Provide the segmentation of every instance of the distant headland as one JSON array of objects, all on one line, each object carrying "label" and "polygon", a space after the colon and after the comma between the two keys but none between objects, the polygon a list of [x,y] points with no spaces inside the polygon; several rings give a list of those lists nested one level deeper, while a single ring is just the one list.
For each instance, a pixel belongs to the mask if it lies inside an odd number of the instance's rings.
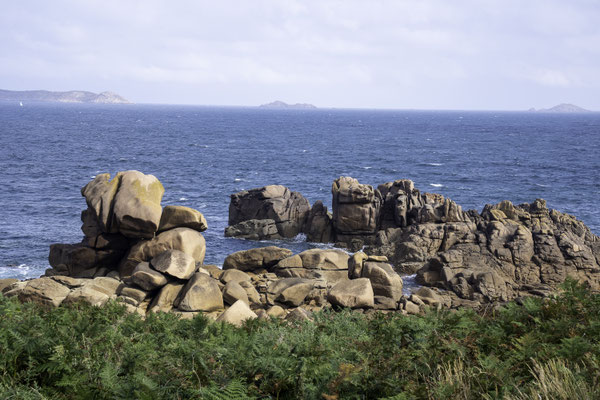
[{"label": "distant headland", "polygon": [[550,113],[582,113],[591,112],[591,111],[572,104],[563,103],[547,109],[539,109],[537,110],[534,108],[527,110],[533,112]]},{"label": "distant headland", "polygon": [[48,102],[75,103],[91,103],[114,104],[131,104],[131,102],[116,93],[106,91],[99,94],[87,91],[72,91],[58,92],[42,90],[14,91],[0,89],[0,101],[10,101],[21,102],[25,101]]},{"label": "distant headland", "polygon": [[259,107],[261,108],[280,109],[316,109],[317,107],[311,104],[305,103],[288,104],[282,101],[276,101],[269,103],[260,105]]}]

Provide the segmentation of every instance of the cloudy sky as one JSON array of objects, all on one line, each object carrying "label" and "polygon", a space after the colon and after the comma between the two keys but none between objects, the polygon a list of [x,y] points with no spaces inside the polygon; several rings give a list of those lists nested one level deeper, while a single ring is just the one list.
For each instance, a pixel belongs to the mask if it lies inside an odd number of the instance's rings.
[{"label": "cloudy sky", "polygon": [[600,111],[600,2],[596,0],[492,0],[302,1],[268,0],[237,1],[83,0],[29,1],[3,2],[0,20],[0,89],[22,90],[28,89],[114,91],[135,102],[213,105],[256,105],[278,99],[288,102],[307,102],[324,107],[438,109],[482,109],[511,110],[546,107],[565,102]]}]

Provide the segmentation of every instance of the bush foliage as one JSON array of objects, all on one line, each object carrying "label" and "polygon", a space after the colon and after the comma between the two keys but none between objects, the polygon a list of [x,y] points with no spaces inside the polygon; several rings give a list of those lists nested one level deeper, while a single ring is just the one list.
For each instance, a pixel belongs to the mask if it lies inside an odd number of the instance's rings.
[{"label": "bush foliage", "polygon": [[185,399],[189,398],[226,399],[549,399],[600,398],[600,295],[591,294],[575,282],[568,282],[560,295],[550,299],[526,299],[522,305],[513,304],[481,315],[469,310],[451,311],[431,311],[423,316],[405,316],[394,314],[363,315],[355,312],[323,312],[316,315],[314,322],[291,323],[277,320],[248,322],[241,328],[210,322],[202,316],[183,321],[170,314],[150,314],[144,321],[139,315],[126,313],[123,306],[113,302],[101,308],[79,305],[47,309],[0,296],[0,398],[31,399]]}]

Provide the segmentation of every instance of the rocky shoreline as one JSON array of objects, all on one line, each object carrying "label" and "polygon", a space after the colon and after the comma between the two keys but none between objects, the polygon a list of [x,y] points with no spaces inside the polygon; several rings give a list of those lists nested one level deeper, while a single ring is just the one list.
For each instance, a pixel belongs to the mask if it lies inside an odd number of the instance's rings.
[{"label": "rocky shoreline", "polygon": [[[335,243],[341,249],[312,249],[296,254],[287,249],[271,246],[236,252],[226,258],[222,268],[204,264],[206,246],[202,232],[209,228],[200,211],[183,206],[161,205],[164,188],[156,177],[136,171],[124,171],[111,178],[109,174],[98,175],[81,190],[88,206],[81,215],[84,240],[77,244],[53,244],[50,249],[50,268],[43,277],[28,281],[0,280],[0,290],[6,296],[53,306],[81,301],[100,306],[111,299],[123,302],[131,312],[172,312],[187,318],[202,312],[215,319],[238,324],[249,318],[281,317],[291,319],[310,319],[312,313],[327,308],[350,308],[367,313],[378,311],[417,314],[429,307],[485,307],[529,296],[549,296],[569,277],[585,282],[595,292],[600,286],[600,239],[575,217],[548,209],[543,200],[516,206],[507,201],[485,207],[482,212],[462,210],[460,206],[438,194],[420,193],[408,179],[389,182],[374,188],[347,177],[338,178],[332,185],[333,207],[330,213],[320,200],[311,206],[305,197],[283,186],[273,185],[232,194],[226,236],[256,240],[290,238],[304,232],[309,242]],[[401,274],[416,273],[420,288],[410,295],[403,295]]]}]

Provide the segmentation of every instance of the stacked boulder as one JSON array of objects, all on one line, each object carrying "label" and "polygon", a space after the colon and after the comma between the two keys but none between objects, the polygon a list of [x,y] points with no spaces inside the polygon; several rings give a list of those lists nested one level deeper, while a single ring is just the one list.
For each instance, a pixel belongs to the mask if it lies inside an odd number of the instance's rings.
[{"label": "stacked boulder", "polygon": [[225,236],[243,238],[256,240],[290,238],[295,236],[304,231],[310,208],[309,201],[300,194],[280,185],[272,185],[232,194],[229,209],[229,225],[226,229]]}]

